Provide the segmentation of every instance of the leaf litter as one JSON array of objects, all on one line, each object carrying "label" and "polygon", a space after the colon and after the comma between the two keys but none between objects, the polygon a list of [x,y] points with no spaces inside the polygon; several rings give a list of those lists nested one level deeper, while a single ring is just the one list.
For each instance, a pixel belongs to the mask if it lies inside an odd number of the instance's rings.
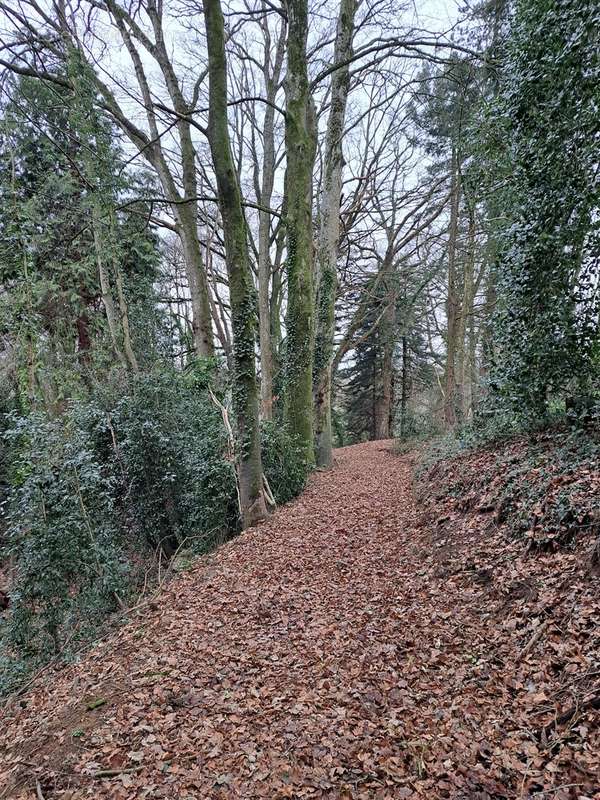
[{"label": "leaf litter", "polygon": [[304,494],[259,527],[245,532],[168,584],[154,607],[135,617],[76,664],[45,674],[23,695],[3,707],[0,731],[0,798],[110,798],[118,800],[149,798],[270,798],[502,800],[506,798],[600,799],[599,579],[586,568],[581,548],[534,555],[489,514],[489,503],[471,503],[466,511],[456,498],[439,496],[439,477],[427,475],[415,500],[411,456],[395,456],[390,443],[374,442],[337,450],[335,471],[314,473]]}]

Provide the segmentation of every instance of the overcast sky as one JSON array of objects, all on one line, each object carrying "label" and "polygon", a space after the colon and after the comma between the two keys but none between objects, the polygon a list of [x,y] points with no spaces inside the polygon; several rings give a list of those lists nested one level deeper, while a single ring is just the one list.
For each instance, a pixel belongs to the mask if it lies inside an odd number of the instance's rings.
[{"label": "overcast sky", "polygon": [[458,14],[459,3],[454,0],[414,0],[415,15],[418,20],[421,27],[438,32],[448,31],[456,22]]}]

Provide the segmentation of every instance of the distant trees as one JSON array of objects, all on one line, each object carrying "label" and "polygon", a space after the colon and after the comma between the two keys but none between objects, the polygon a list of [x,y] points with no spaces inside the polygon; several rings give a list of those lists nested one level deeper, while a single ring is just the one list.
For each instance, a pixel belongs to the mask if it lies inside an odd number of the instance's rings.
[{"label": "distant trees", "polygon": [[394,369],[390,357],[394,349],[393,331],[390,326],[380,324],[378,317],[390,313],[391,308],[386,297],[386,291],[375,278],[362,291],[369,292],[371,301],[368,310],[361,322],[357,332],[357,340],[351,365],[341,372],[340,377],[344,384],[344,393],[347,430],[351,437],[357,439],[368,439],[389,438],[393,420]]}]

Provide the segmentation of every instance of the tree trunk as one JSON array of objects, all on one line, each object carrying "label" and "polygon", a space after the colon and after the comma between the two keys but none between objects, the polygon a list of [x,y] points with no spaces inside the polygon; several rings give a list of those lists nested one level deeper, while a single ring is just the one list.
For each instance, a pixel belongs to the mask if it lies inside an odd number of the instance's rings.
[{"label": "tree trunk", "polygon": [[[258,254],[259,333],[261,365],[261,404],[262,414],[265,419],[273,419],[273,356],[269,291],[272,267],[270,255],[271,213],[262,209],[259,213]],[[267,208],[271,205],[275,171],[274,106],[266,104],[263,129],[263,151],[262,180],[259,200],[261,206]],[[285,50],[285,21],[280,32],[272,75],[269,74],[270,54],[268,47],[265,48],[264,75],[267,101],[272,105],[275,101]]]},{"label": "tree trunk", "polygon": [[85,368],[89,367],[91,359],[90,355],[91,347],[91,340],[89,330],[89,319],[87,313],[83,312],[77,316],[76,322],[77,348],[77,356],[80,366]]},{"label": "tree trunk", "polygon": [[286,321],[287,345],[285,417],[308,463],[314,464],[312,396],[312,376],[314,327],[312,214],[312,177],[316,146],[314,105],[310,93],[307,71],[307,0],[288,0],[288,27],[287,72],[285,82],[286,104],[285,142],[287,163],[285,188],[287,203],[287,260],[288,300]]},{"label": "tree trunk", "polygon": [[195,351],[197,355],[211,358],[214,354],[214,346],[212,330],[208,283],[204,266],[197,228],[197,205],[195,201],[184,204],[173,205],[173,211],[178,222],[178,227],[183,249],[184,260],[192,307],[192,327]]},{"label": "tree trunk", "polygon": [[408,402],[409,378],[409,352],[407,335],[402,335],[402,367],[401,388],[400,411],[400,438],[406,437]]},{"label": "tree trunk", "polygon": [[384,354],[384,360],[380,379],[378,396],[376,398],[374,414],[374,438],[377,440],[391,438],[392,409],[393,405],[393,373],[391,367],[391,363],[386,363],[387,360]]},{"label": "tree trunk", "polygon": [[119,309],[120,325],[122,336],[124,354],[131,370],[135,373],[139,372],[139,367],[132,343],[131,332],[129,321],[129,315],[124,291],[122,273],[118,258],[116,254],[116,239],[117,235],[115,213],[114,207],[111,207],[109,212],[110,228],[110,235],[113,271],[114,275],[117,294],[117,300]]},{"label": "tree trunk", "polygon": [[123,346],[126,357],[130,367],[133,372],[139,372],[139,367],[132,344],[127,305],[123,288],[122,274],[119,265],[115,263],[115,276],[119,308],[123,338]]},{"label": "tree trunk", "polygon": [[28,263],[28,257],[25,244],[23,241],[23,262],[25,281],[27,296],[27,308],[28,312],[27,317],[26,333],[27,349],[27,397],[29,402],[30,410],[34,406],[39,384],[38,383],[36,367],[36,350],[33,329],[33,321],[31,287],[29,276]]},{"label": "tree trunk", "polygon": [[475,220],[474,209],[469,205],[468,237],[467,252],[464,268],[462,311],[459,317],[457,339],[457,406],[459,410],[461,420],[466,420],[471,410],[469,381],[470,377],[470,362],[469,333],[474,311],[475,279],[474,275],[475,255]]},{"label": "tree trunk", "polygon": [[208,134],[223,225],[226,264],[228,272],[233,332],[233,397],[240,443],[239,472],[240,497],[243,527],[249,527],[265,517],[267,513],[263,492],[263,476],[261,460],[258,397],[255,366],[255,353],[256,323],[254,307],[254,289],[248,250],[246,223],[242,210],[240,189],[231,150],[227,117],[227,79],[223,17],[219,0],[205,0],[204,6],[209,62],[209,117]]},{"label": "tree trunk", "polygon": [[92,227],[96,260],[98,269],[102,300],[105,312],[108,329],[114,355],[125,369],[128,369],[128,363],[120,344],[120,334],[118,321],[108,273],[103,258],[103,243],[100,229],[101,225],[100,214],[93,201],[92,210]]},{"label": "tree trunk", "polygon": [[[331,89],[331,104],[326,135],[323,186],[320,205],[320,226],[318,248],[316,282],[317,310],[313,379],[315,443],[316,465],[330,468],[333,462],[332,449],[331,406],[332,365],[335,323],[334,315],[337,284],[337,263],[340,229],[340,212],[343,160],[342,142],[350,80],[348,63],[333,73]],[[341,0],[334,51],[333,64],[342,63],[351,58],[357,0]]]},{"label": "tree trunk", "polygon": [[[276,236],[276,246],[273,267],[270,302],[269,306],[270,310],[271,349],[273,364],[273,381],[281,372],[281,355],[282,335],[281,314],[283,294],[283,258],[286,235],[285,226],[281,224]],[[285,196],[281,212],[285,217]]]},{"label": "tree trunk", "polygon": [[388,290],[387,306],[384,312],[380,328],[380,336],[382,341],[381,350],[381,371],[378,394],[375,411],[375,439],[387,439],[391,437],[392,433],[393,401],[393,357],[395,346],[396,309],[396,297],[394,276],[391,274],[391,284]]},{"label": "tree trunk", "polygon": [[451,166],[451,201],[448,247],[448,287],[447,310],[447,348],[444,411],[445,424],[448,430],[457,424],[457,389],[456,362],[457,340],[459,331],[460,303],[457,284],[456,263],[460,186],[456,153],[453,148]]}]

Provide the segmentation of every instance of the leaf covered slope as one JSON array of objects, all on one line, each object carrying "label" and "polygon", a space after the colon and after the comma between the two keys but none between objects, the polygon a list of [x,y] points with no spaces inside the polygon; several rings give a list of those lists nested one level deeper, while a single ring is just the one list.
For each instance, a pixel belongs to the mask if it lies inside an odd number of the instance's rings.
[{"label": "leaf covered slope", "polygon": [[171,583],[153,609],[126,625],[77,664],[56,675],[46,674],[24,695],[4,707],[0,738],[0,797],[79,798],[403,798],[456,798],[485,800],[532,797],[549,789],[554,799],[598,797],[600,738],[598,727],[598,579],[584,570],[579,550],[533,554],[485,511],[459,509],[454,497],[413,500],[411,460],[393,455],[389,443],[375,442],[338,450],[335,471],[315,474],[302,497],[277,512],[270,521],[232,541]]}]

